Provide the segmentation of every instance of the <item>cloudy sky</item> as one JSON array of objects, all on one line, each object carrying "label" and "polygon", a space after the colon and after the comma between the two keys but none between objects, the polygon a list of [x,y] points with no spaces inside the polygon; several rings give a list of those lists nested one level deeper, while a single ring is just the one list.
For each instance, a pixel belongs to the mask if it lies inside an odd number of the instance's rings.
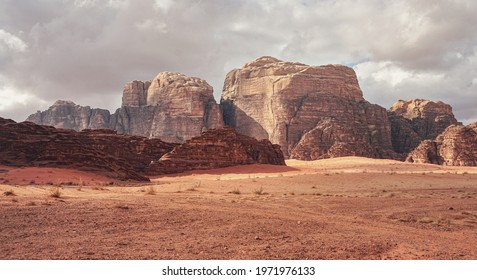
[{"label": "cloudy sky", "polygon": [[174,71],[206,79],[214,88],[214,94],[219,101],[225,73],[263,55],[270,55],[283,60],[296,61],[311,65],[344,64],[355,68],[365,99],[387,108],[399,99],[420,98],[443,101],[452,105],[457,118],[466,124],[477,120],[477,1],[471,0],[387,1],[383,0],[304,0],[298,1],[270,0],[53,0],[0,0],[0,116],[22,121],[31,113],[46,109],[57,99],[71,100],[78,104],[113,110],[120,106],[122,88],[126,82],[134,80],[150,80],[160,71]]}]

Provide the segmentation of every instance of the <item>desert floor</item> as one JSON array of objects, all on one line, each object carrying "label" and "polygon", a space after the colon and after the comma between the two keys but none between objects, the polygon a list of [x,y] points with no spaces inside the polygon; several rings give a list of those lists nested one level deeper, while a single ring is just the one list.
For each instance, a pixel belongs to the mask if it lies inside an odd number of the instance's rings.
[{"label": "desert floor", "polygon": [[113,181],[107,178],[73,170],[0,167],[0,259],[477,259],[477,168],[410,164],[394,161],[349,157],[311,162],[287,161],[288,166],[253,165],[197,172],[154,178],[151,184],[126,184]]}]

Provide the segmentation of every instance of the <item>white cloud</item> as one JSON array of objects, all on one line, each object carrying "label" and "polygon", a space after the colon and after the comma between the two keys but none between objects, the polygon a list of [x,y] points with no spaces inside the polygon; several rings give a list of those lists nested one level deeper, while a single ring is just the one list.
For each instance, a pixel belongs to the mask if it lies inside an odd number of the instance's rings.
[{"label": "white cloud", "polygon": [[6,46],[11,50],[19,52],[24,52],[27,48],[27,44],[22,40],[16,36],[2,29],[0,29],[0,43],[4,44]]},{"label": "white cloud", "polygon": [[4,114],[10,114],[15,113],[28,114],[32,113],[31,108],[39,105],[46,106],[48,103],[42,100],[28,92],[22,90],[5,84],[5,77],[0,76],[0,117]]},{"label": "white cloud", "polygon": [[[460,119],[477,120],[476,110],[477,106],[476,81],[477,16],[477,1],[465,0],[412,1],[350,0],[255,1],[251,0],[195,0],[110,0],[106,1],[84,0],[53,0],[48,2],[24,1],[0,1],[0,17],[2,21],[0,32],[0,75],[4,75],[9,87],[51,104],[57,99],[69,99],[81,104],[113,110],[120,105],[122,87],[126,82],[136,79],[151,80],[159,71],[176,71],[206,79],[214,88],[216,98],[219,99],[226,72],[262,55],[270,55],[284,60],[297,61],[312,65],[340,63],[354,66],[366,98],[387,108],[398,99],[423,98],[438,99],[451,104]],[[22,120],[27,116],[22,110],[10,110],[7,116]],[[31,102],[30,113],[45,107]],[[0,106],[6,106],[6,101],[0,101]]]},{"label": "white cloud", "polygon": [[155,8],[163,10],[166,13],[173,4],[173,0],[155,0],[154,2],[154,6]]}]

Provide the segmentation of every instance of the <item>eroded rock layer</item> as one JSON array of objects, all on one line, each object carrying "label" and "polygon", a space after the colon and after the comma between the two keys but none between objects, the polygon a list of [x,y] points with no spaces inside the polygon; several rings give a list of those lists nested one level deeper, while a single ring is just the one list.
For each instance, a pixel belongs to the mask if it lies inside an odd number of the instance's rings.
[{"label": "eroded rock layer", "polygon": [[87,129],[80,132],[39,125],[29,122],[18,123],[0,118],[0,164],[12,166],[27,166],[73,168],[81,170],[92,171],[120,180],[129,180],[148,181],[149,179],[142,174],[149,165],[151,161],[159,158],[166,153],[172,150],[176,144],[167,143],[157,139],[148,139],[143,137],[124,135],[119,135],[114,131],[106,129],[92,130]]},{"label": "eroded rock layer", "polygon": [[475,123],[467,126],[459,125],[451,125],[434,140],[425,140],[409,154],[406,161],[420,163],[430,163],[443,165],[462,166],[477,166],[477,123]]},{"label": "eroded rock layer", "polygon": [[385,108],[364,101],[355,73],[351,68],[339,65],[311,66],[299,63],[286,62],[270,57],[261,57],[239,69],[229,72],[225,81],[221,102],[225,124],[236,128],[238,132],[259,139],[266,139],[281,146],[285,157],[308,160],[351,155],[379,158],[394,157],[391,141],[391,128]]},{"label": "eroded rock layer", "polygon": [[176,147],[170,152],[166,154],[157,161],[152,162],[145,173],[151,175],[159,175],[169,173],[175,173],[193,170],[201,170],[257,163],[262,164],[285,165],[284,158],[279,146],[271,144],[268,140],[259,140],[237,133],[233,128],[227,127],[218,129],[214,129],[204,132],[201,136],[195,137]]}]

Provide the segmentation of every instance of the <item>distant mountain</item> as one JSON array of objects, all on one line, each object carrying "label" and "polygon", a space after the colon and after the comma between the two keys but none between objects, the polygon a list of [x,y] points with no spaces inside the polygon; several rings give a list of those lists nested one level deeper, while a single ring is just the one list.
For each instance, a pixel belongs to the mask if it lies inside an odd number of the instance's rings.
[{"label": "distant mountain", "polygon": [[388,110],[364,100],[354,69],[340,65],[311,66],[300,63],[282,61],[272,57],[264,56],[245,64],[242,68],[229,71],[225,80],[220,105],[214,101],[212,88],[206,81],[178,73],[162,72],[150,81],[132,81],[124,86],[122,106],[112,114],[106,110],[80,106],[70,101],[57,101],[48,110],[33,114],[26,120],[39,124],[77,130],[103,128],[113,129],[120,133],[161,139],[165,141],[183,143],[209,129],[221,127],[225,125],[233,127],[240,133],[258,139],[266,139],[281,146],[285,158],[309,160],[346,156],[361,156],[375,158],[389,158],[403,160],[424,140],[433,140],[449,126],[462,124],[455,119],[450,105],[440,102],[418,99],[397,102]]}]

